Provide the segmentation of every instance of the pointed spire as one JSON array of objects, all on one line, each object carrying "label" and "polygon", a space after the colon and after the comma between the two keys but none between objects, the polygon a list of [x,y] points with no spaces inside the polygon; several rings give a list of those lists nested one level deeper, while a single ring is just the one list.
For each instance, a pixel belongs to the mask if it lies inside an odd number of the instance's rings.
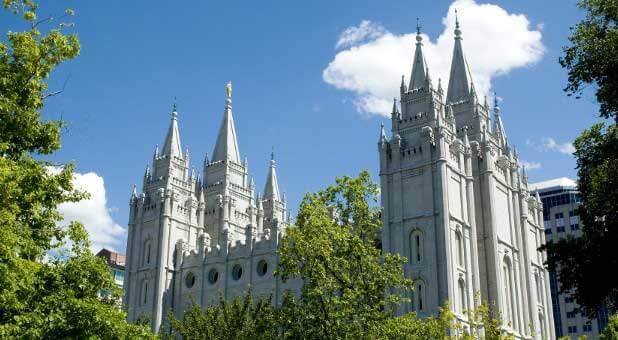
[{"label": "pointed spire", "polygon": [[135,183],[132,190],[131,199],[136,199],[137,197],[137,191]]},{"label": "pointed spire", "polygon": [[496,93],[494,91],[494,133],[498,134],[501,138],[504,144],[508,143],[507,142],[507,139],[506,132],[503,125],[500,114],[501,110],[498,103],[498,98]]},{"label": "pointed spire", "polygon": [[233,117],[231,102],[232,104],[231,96],[232,92],[231,81],[226,86],[226,93],[227,95],[225,108],[222,122],[219,131],[212,158],[212,162],[229,160],[238,164],[240,164],[240,159]]},{"label": "pointed spire", "polygon": [[417,19],[417,24],[416,47],[414,57],[413,64],[409,86],[409,90],[413,90],[424,87],[424,86],[428,80],[428,70],[422,50],[422,37],[420,33],[420,26]]},{"label": "pointed spire", "polygon": [[500,112],[501,111],[499,106],[498,99],[496,92],[494,92],[494,113],[499,114]]},{"label": "pointed spire", "polygon": [[258,192],[257,197],[256,203],[257,201],[257,207],[258,211],[263,210],[263,206],[262,197],[260,192]]},{"label": "pointed spire", "polygon": [[471,73],[464,55],[461,42],[462,40],[458,17],[456,12],[456,18],[455,41],[451,66],[447,95],[447,103],[456,103],[468,99],[472,92],[473,87]]},{"label": "pointed spire", "polygon": [[463,129],[464,134],[463,139],[463,143],[466,148],[469,148],[470,146],[468,134],[468,127],[466,126],[464,126]]},{"label": "pointed spire", "polygon": [[[179,133],[177,119],[178,114],[176,108],[176,102],[174,101],[171,123],[164,143],[162,151],[163,155],[167,156],[171,159],[173,157],[182,157],[182,150],[181,146]],[[158,153],[158,148],[156,152]]]},{"label": "pointed spire", "polygon": [[407,92],[407,88],[405,84],[405,77],[403,74],[402,76],[400,88],[401,92],[403,93]]},{"label": "pointed spire", "polygon": [[379,142],[384,142],[386,141],[386,137],[385,132],[384,125],[385,124],[381,123],[380,132]]},{"label": "pointed spire", "polygon": [[155,159],[155,160],[159,158],[159,149],[158,144],[156,144],[155,149],[153,153],[153,159]]},{"label": "pointed spire", "polygon": [[441,78],[438,78],[438,87],[437,89],[439,94],[442,94],[443,92],[443,90],[441,82]]},{"label": "pointed spire", "polygon": [[144,177],[147,181],[150,177],[150,167],[148,164],[145,169]]},{"label": "pointed spire", "polygon": [[393,98],[393,105],[392,112],[391,112],[393,116],[397,116],[396,115],[398,112],[397,103],[397,99],[395,98]]},{"label": "pointed spire", "polygon": [[204,167],[206,167],[209,163],[209,159],[208,152],[206,152],[204,158]]},{"label": "pointed spire", "polygon": [[198,199],[200,203],[204,203],[205,202],[204,189],[202,188],[200,188],[199,193]]},{"label": "pointed spire", "polygon": [[274,150],[271,154],[270,166],[269,171],[264,190],[264,198],[269,199],[273,201],[280,201],[280,194],[279,190],[274,157]]},{"label": "pointed spire", "polygon": [[254,181],[254,177],[252,176],[250,178],[249,187],[250,191],[251,189],[252,191],[255,186]]}]

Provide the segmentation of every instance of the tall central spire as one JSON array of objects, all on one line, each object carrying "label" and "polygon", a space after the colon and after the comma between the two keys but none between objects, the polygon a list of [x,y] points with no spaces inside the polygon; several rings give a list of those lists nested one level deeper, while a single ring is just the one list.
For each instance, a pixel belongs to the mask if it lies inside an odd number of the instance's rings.
[{"label": "tall central spire", "polygon": [[178,157],[182,157],[182,152],[178,127],[177,118],[178,114],[176,108],[176,101],[174,100],[172,116],[171,122],[163,147],[162,151],[162,155],[165,155],[171,158],[174,156]]},{"label": "tall central spire", "polygon": [[471,73],[464,55],[461,42],[462,40],[459,22],[456,11],[455,10],[456,20],[456,27],[454,31],[455,35],[455,40],[447,94],[447,103],[454,103],[468,99],[471,93],[471,89],[473,88]]},{"label": "tall central spire", "polygon": [[420,31],[420,25],[417,17],[417,25],[416,46],[413,64],[410,80],[409,86],[409,90],[412,90],[420,88],[424,86],[428,75],[428,71],[424,56],[422,50],[422,37]]},{"label": "tall central spire", "polygon": [[227,96],[223,119],[219,131],[212,158],[212,162],[229,160],[241,165],[238,146],[232,111],[232,102],[231,98],[232,92],[232,85],[229,81],[226,86],[226,94]]}]

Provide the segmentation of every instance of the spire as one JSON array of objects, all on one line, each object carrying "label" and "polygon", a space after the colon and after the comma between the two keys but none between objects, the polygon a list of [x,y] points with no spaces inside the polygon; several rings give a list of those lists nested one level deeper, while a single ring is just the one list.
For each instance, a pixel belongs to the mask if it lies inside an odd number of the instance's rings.
[{"label": "spire", "polygon": [[499,135],[502,140],[503,143],[506,144],[506,140],[507,138],[505,130],[502,122],[500,112],[501,114],[501,110],[499,106],[497,94],[494,91],[494,133]]},{"label": "spire", "polygon": [[455,12],[456,17],[455,40],[448,87],[446,103],[456,103],[468,99],[470,95],[475,94],[472,90],[473,89],[471,73],[464,55],[461,42],[462,41],[461,32],[457,15],[457,12]]},{"label": "spire", "polygon": [[[182,152],[179,133],[177,119],[178,114],[176,108],[176,103],[174,100],[171,123],[162,149],[162,154],[170,158],[174,157],[182,157]],[[158,153],[158,149],[154,153]]]},{"label": "spire", "polygon": [[213,154],[212,162],[229,160],[238,164],[240,164],[240,159],[232,111],[232,99],[231,101],[232,89],[231,82],[228,82],[226,86],[226,92],[227,96],[223,119],[219,131]]},{"label": "spire", "polygon": [[264,199],[270,199],[273,201],[280,201],[280,196],[277,177],[276,172],[274,156],[274,151],[271,154],[270,166],[268,175],[266,183],[264,190]]},{"label": "spire", "polygon": [[400,91],[403,93],[407,92],[407,88],[405,84],[405,77],[406,76],[402,75],[401,80]]},{"label": "spire", "polygon": [[382,123],[381,123],[380,132],[379,142],[381,142],[381,143],[386,141],[386,137],[384,128],[384,124]]},{"label": "spire", "polygon": [[132,201],[133,200],[137,198],[137,191],[135,183],[133,186],[131,197]]},{"label": "spire", "polygon": [[395,98],[393,98],[393,105],[392,112],[391,112],[393,116],[396,116],[398,112],[397,103],[397,99]]},{"label": "spire", "polygon": [[409,86],[409,90],[412,90],[424,87],[428,78],[428,71],[424,56],[422,50],[422,37],[420,33],[420,26],[417,17],[417,25],[416,46],[413,64],[410,80]]}]

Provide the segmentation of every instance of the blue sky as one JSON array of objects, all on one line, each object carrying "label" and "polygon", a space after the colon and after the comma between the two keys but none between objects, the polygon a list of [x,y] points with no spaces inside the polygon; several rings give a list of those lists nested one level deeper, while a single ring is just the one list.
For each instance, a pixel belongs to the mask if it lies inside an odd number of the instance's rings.
[{"label": "blue sky", "polygon": [[[346,87],[343,79],[325,79],[324,72],[340,53],[353,53],[389,34],[404,41],[415,31],[416,17],[420,17],[428,46],[447,30],[444,20],[452,3],[448,1],[245,1],[196,1],[180,5],[167,1],[112,1],[42,1],[40,15],[61,13],[63,8],[70,7],[77,11],[74,20],[82,45],[81,56],[61,67],[53,76],[50,89],[64,88],[64,93],[48,100],[44,115],[49,118],[63,117],[70,124],[63,136],[63,149],[52,158],[58,162],[75,161],[79,174],[94,173],[104,180],[103,211],[110,219],[96,225],[95,238],[107,233],[106,228],[114,228],[113,240],[100,243],[124,252],[122,228],[126,226],[129,194],[134,183],[140,185],[145,167],[151,159],[155,144],[162,144],[169,121],[173,98],[177,97],[182,145],[189,146],[193,163],[200,169],[205,152],[212,152],[224,105],[224,85],[230,79],[234,85],[234,110],[241,157],[247,156],[258,189],[264,186],[271,148],[275,148],[280,187],[286,192],[291,208],[295,211],[305,192],[317,190],[331,183],[335,176],[356,173],[367,168],[377,180],[377,160],[376,145],[380,124],[388,120],[358,103],[369,93],[381,95],[380,86],[398,90],[400,79],[385,79],[367,90],[358,84]],[[510,144],[518,145],[522,159],[538,167],[529,171],[530,181],[536,181],[565,176],[575,178],[574,157],[564,153],[581,130],[596,121],[597,107],[591,94],[576,100],[565,95],[566,73],[558,64],[562,46],[566,44],[569,30],[582,16],[574,1],[511,0],[489,2],[509,14],[522,14],[529,23],[512,31],[499,19],[460,10],[464,51],[474,72],[475,67],[469,56],[476,54],[465,45],[484,43],[482,38],[470,36],[477,27],[496,27],[501,36],[487,41],[487,48],[480,56],[492,54],[498,63],[513,52],[492,47],[497,39],[503,42],[518,40],[523,49],[527,47],[520,29],[540,33],[541,52],[521,65],[508,67],[488,76],[488,88],[498,92]],[[346,29],[358,27],[364,21],[369,22],[370,32],[336,47]],[[21,29],[8,14],[1,14],[1,31]],[[404,58],[409,64],[398,72],[409,77],[413,46],[411,42]],[[389,64],[391,55],[378,55],[369,59],[374,63]],[[482,6],[485,1],[459,0],[458,6]]]}]

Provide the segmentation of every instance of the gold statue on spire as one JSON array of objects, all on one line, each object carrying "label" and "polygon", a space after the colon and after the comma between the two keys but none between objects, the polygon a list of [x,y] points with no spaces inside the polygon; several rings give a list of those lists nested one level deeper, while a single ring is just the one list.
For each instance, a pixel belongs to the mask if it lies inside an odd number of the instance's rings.
[{"label": "gold statue on spire", "polygon": [[232,82],[230,81],[229,80],[225,87],[226,93],[228,98],[231,98],[232,94]]}]

